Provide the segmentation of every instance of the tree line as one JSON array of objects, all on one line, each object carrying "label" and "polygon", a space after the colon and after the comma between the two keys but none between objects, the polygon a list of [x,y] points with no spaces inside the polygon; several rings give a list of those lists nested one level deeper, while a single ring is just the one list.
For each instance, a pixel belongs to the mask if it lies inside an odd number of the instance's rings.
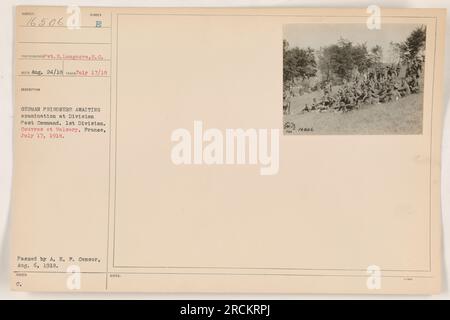
[{"label": "tree line", "polygon": [[[310,79],[316,77],[319,73],[322,82],[329,82],[336,84],[351,80],[355,73],[365,73],[378,67],[383,65],[383,48],[378,45],[371,48],[367,47],[366,43],[354,43],[348,40],[341,38],[337,43],[328,45],[316,50],[309,48],[290,47],[288,40],[283,40],[283,80],[285,89],[292,87],[296,82]],[[403,64],[408,65],[418,59],[422,59],[421,56],[425,48],[426,34],[426,30],[425,26],[420,26],[413,30],[404,42],[396,43],[391,42],[391,56],[396,56],[392,64]]]}]

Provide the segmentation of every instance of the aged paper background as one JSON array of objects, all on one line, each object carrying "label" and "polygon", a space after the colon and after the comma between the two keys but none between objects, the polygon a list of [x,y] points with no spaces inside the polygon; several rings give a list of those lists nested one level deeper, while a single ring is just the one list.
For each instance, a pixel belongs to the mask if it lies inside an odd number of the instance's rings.
[{"label": "aged paper background", "polygon": [[[432,229],[432,241],[438,245],[439,231],[436,218],[432,218],[431,230],[423,227],[431,221],[419,213],[427,210],[428,179],[435,188],[440,180],[426,170],[431,117],[431,88],[425,88],[424,136],[352,137],[281,137],[281,170],[277,177],[258,177],[255,168],[189,168],[181,171],[166,160],[170,144],[160,137],[168,137],[174,128],[192,126],[192,121],[200,118],[213,127],[280,127],[281,113],[273,105],[279,104],[280,79],[271,75],[280,75],[280,35],[274,26],[299,21],[291,17],[258,18],[250,25],[244,19],[228,16],[214,19],[214,25],[207,20],[191,21],[192,17],[149,18],[120,16],[119,46],[115,51],[122,61],[114,72],[119,72],[118,86],[116,114],[104,114],[118,122],[112,137],[118,140],[112,151],[117,153],[115,167],[118,185],[115,189],[117,226],[112,230],[116,237],[108,242],[114,249],[110,272],[116,274],[114,267],[146,266],[157,260],[176,267],[187,261],[206,266],[244,269],[267,269],[272,273],[281,266],[293,266],[288,280],[272,280],[269,285],[263,282],[267,275],[261,271],[245,284],[231,281],[221,272],[206,282],[167,275],[138,276],[139,283],[130,275],[126,280],[147,291],[150,284],[157,290],[219,291],[225,285],[225,291],[334,292],[361,292],[365,286],[365,267],[374,259],[390,274],[387,292],[433,292],[438,282],[424,280],[416,273],[430,270],[430,259],[438,260],[439,247],[430,249],[427,239]],[[52,230],[42,237],[43,243],[37,250],[51,251],[61,246],[55,239],[64,239],[64,251],[80,251],[78,235],[82,228],[87,247],[82,246],[83,256],[96,256],[105,244],[96,240],[102,236],[97,227],[105,216],[90,215],[88,227],[85,220],[73,218],[83,212],[102,211],[109,190],[97,191],[108,178],[108,168],[94,165],[107,161],[103,138],[90,138],[83,144],[88,155],[59,153],[61,145],[31,146],[19,158],[25,162],[19,165],[25,178],[31,176],[50,185],[54,178],[56,197],[88,197],[89,201],[77,201],[66,208],[64,200],[58,206],[61,221],[71,220],[70,228]],[[195,62],[199,57],[196,50],[214,49],[216,43],[230,49],[238,44],[247,49],[237,55],[225,55],[225,60],[250,74],[259,73],[261,78],[236,77],[236,69],[216,70],[204,60],[188,65],[176,65],[187,77],[177,78],[175,84],[189,90],[189,96],[174,96],[171,87],[164,86],[149,93],[149,84],[173,83],[173,77],[162,62],[165,54],[180,45],[157,37],[161,29],[169,37],[177,38],[181,31],[173,26],[178,23],[194,28],[211,27],[210,48],[201,48],[204,39],[182,38],[187,49],[186,56]],[[47,169],[55,176],[34,169],[28,160],[39,149],[40,154],[55,157]],[[148,212],[177,212],[180,202],[189,213],[201,203],[204,213],[194,215],[157,215],[158,225],[152,224]],[[159,31],[147,35],[154,40],[147,47],[129,35],[142,29]],[[100,268],[93,265],[87,289],[98,290]],[[22,225],[32,220],[35,230],[49,228],[42,216],[34,218],[27,214]],[[39,195],[31,183],[34,205],[48,206],[45,189]],[[230,26],[242,31],[242,44],[223,30]],[[63,101],[72,90],[62,86],[56,90]],[[102,96],[94,94],[85,102],[104,104]],[[22,243],[25,249],[34,237],[31,228]],[[327,281],[317,281],[312,270],[318,270],[327,277]],[[159,175],[163,178],[164,186],[148,183]],[[110,281],[111,290],[121,290],[121,281]],[[213,78],[218,72],[221,78],[199,84],[205,75]],[[223,96],[230,99],[229,90],[236,91],[235,102],[217,98]],[[384,248],[398,245],[393,251],[401,254],[386,255]],[[82,166],[83,172],[68,170],[61,162],[73,167]],[[72,150],[80,147],[78,139],[67,143]],[[342,191],[342,182],[360,187]],[[427,54],[434,45],[432,37],[427,37]],[[137,58],[147,59],[150,54],[153,58],[143,67]],[[206,68],[201,77],[196,74],[199,63]],[[210,190],[211,185],[224,193],[222,198]],[[67,176],[67,185],[60,183],[59,174]],[[25,211],[29,203],[18,203],[18,208]],[[256,118],[253,104],[263,111]],[[217,109],[226,111],[238,117],[217,113]],[[271,42],[263,54],[257,49]],[[74,192],[73,185],[84,185],[83,189]],[[202,182],[191,186],[192,176]],[[170,120],[166,122],[151,121],[159,117]],[[132,114],[125,109],[131,105],[136,107]],[[432,129],[439,131],[439,122],[435,121]],[[342,23],[343,19],[333,18],[329,22]],[[440,272],[434,268],[431,273],[435,278]],[[292,269],[303,269],[300,277]],[[191,35],[193,31],[184,27],[183,31]],[[56,288],[59,280],[51,275]],[[433,25],[430,19],[427,23],[433,33]],[[149,201],[149,194],[155,195],[155,201]],[[331,163],[322,159],[331,158],[337,159]],[[349,227],[346,233],[337,226]],[[428,67],[426,77],[433,79]],[[225,245],[220,241],[225,238],[230,241]],[[262,99],[246,101],[249,97]],[[187,179],[180,185],[180,177]],[[204,197],[210,192],[215,197]],[[292,201],[301,196],[303,201]],[[148,250],[153,254],[141,254]],[[427,59],[428,66],[434,61]]]}]

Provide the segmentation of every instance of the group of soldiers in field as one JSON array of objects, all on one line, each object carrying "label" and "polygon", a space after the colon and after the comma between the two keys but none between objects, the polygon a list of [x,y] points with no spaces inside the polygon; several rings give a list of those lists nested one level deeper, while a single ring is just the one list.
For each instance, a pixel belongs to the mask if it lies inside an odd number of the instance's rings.
[{"label": "group of soldiers in field", "polygon": [[[384,66],[365,74],[357,74],[349,81],[345,83],[333,92],[333,88],[331,82],[325,82],[322,87],[323,93],[320,99],[313,98],[312,103],[305,105],[300,113],[315,112],[346,112],[357,109],[364,104],[379,104],[397,100],[410,94],[420,92],[420,86],[419,81],[422,71],[422,60],[411,63],[408,67],[397,65]],[[292,94],[288,92],[284,94],[284,101],[283,108],[285,114],[290,114],[290,106],[292,98]]]}]

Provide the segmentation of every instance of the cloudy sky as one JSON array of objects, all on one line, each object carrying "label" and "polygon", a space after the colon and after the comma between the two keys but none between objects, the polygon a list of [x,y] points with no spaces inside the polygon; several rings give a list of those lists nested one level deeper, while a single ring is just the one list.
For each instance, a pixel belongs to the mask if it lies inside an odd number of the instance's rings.
[{"label": "cloudy sky", "polygon": [[297,46],[301,48],[310,47],[314,49],[319,49],[320,47],[336,43],[341,38],[349,40],[355,43],[366,43],[369,49],[376,45],[380,45],[383,49],[384,55],[388,55],[390,42],[401,42],[405,40],[413,30],[419,26],[418,24],[382,24],[380,30],[371,30],[367,28],[366,24],[322,24],[288,24],[283,26],[283,38],[289,41],[290,47]]}]

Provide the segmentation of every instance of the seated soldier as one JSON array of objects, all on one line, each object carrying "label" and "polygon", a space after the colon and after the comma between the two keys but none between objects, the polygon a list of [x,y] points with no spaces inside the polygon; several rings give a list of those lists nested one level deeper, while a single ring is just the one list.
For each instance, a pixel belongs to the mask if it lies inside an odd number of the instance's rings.
[{"label": "seated soldier", "polygon": [[331,96],[328,94],[324,96],[322,100],[321,106],[320,106],[319,110],[325,110],[329,108],[331,104]]},{"label": "seated soldier", "polygon": [[391,91],[391,99],[394,101],[398,101],[401,97],[401,96],[398,90],[398,86],[397,85],[393,86],[393,87]]},{"label": "seated soldier", "polygon": [[379,99],[378,90],[377,90],[374,88],[369,88],[368,92],[369,94],[368,102],[369,102],[370,104],[379,103]]},{"label": "seated soldier", "polygon": [[315,111],[319,108],[320,104],[321,103],[316,101],[318,100],[315,98],[313,98],[312,104],[310,106],[309,111]]},{"label": "seated soldier", "polygon": [[419,84],[418,77],[413,77],[411,81],[410,80],[410,85],[411,93],[418,93],[419,91]]},{"label": "seated soldier", "polygon": [[328,110],[328,107],[327,102],[324,101],[323,103],[318,106],[318,111],[320,112],[324,112]]},{"label": "seated soldier", "polygon": [[358,97],[358,101],[360,104],[364,103],[368,100],[369,96],[368,90],[367,88],[363,88],[361,91],[361,95]]},{"label": "seated soldier", "polygon": [[346,99],[346,104],[345,111],[347,111],[355,109],[357,104],[356,102],[356,98],[352,91],[348,91]]},{"label": "seated soldier", "polygon": [[386,94],[385,102],[389,102],[393,100],[394,100],[393,88],[394,90],[393,86],[390,85],[387,87]]},{"label": "seated soldier", "polygon": [[339,102],[339,106],[337,110],[339,112],[345,112],[346,107],[346,103],[345,103],[344,99],[341,99]]},{"label": "seated soldier", "polygon": [[402,81],[398,91],[399,91],[400,95],[403,97],[407,95],[411,94],[410,86],[408,84],[406,80],[407,79],[402,79]]},{"label": "seated soldier", "polygon": [[388,96],[388,90],[387,86],[383,85],[380,90],[378,94],[379,98],[379,102],[383,103],[386,102],[387,102]]}]

